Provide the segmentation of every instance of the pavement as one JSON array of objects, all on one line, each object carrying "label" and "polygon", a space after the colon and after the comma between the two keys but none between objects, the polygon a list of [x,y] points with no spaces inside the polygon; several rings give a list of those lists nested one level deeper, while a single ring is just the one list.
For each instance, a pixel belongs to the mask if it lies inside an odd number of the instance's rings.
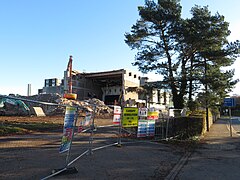
[{"label": "pavement", "polygon": [[[203,180],[201,179],[208,180],[240,180],[240,138],[239,134],[240,126],[240,118],[234,117],[232,121],[232,127],[235,129],[232,129],[232,136],[230,130],[229,119],[220,119],[213,124],[208,132],[204,136],[201,140],[201,142],[197,148],[193,150],[193,152],[184,158],[183,157],[175,167],[175,171],[173,171],[172,174],[175,172],[175,177],[174,175],[170,176],[171,172],[169,175],[166,179],[186,180]],[[179,171],[176,173],[176,169]]]}]

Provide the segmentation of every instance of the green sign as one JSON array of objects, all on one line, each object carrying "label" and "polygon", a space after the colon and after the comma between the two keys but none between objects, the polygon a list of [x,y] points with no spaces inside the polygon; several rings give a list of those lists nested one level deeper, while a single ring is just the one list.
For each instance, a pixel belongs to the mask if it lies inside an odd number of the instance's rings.
[{"label": "green sign", "polygon": [[132,107],[125,107],[123,110],[123,115],[122,126],[125,127],[137,127],[138,125],[138,108]]}]

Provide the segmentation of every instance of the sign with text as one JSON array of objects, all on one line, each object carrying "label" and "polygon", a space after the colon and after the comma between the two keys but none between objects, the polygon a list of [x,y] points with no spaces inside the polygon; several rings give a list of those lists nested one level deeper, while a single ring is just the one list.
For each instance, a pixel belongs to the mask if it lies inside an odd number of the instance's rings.
[{"label": "sign with text", "polygon": [[155,120],[148,120],[147,123],[147,136],[154,136],[155,134]]},{"label": "sign with text", "polygon": [[224,106],[227,107],[234,107],[236,105],[235,102],[234,98],[225,98],[224,101]]},{"label": "sign with text", "polygon": [[90,123],[92,119],[92,112],[86,112],[85,118],[84,119],[82,123],[83,126],[88,126]]},{"label": "sign with text", "polygon": [[80,121],[78,128],[78,133],[81,133],[86,127],[86,126],[90,125],[92,118],[92,112],[86,112],[86,114],[82,121]]},{"label": "sign with text", "polygon": [[137,137],[146,137],[147,135],[147,120],[139,120],[138,122],[138,126]]},{"label": "sign with text", "polygon": [[149,120],[154,120],[158,119],[159,113],[156,111],[148,111],[147,118]]},{"label": "sign with text", "polygon": [[113,124],[120,124],[121,120],[121,107],[119,106],[114,106],[114,113],[113,120]]},{"label": "sign with text", "polygon": [[138,108],[132,107],[125,107],[123,110],[123,115],[122,126],[125,127],[137,127],[138,125]]},{"label": "sign with text", "polygon": [[148,108],[139,108],[138,112],[138,116],[141,117],[147,117],[148,112]]}]

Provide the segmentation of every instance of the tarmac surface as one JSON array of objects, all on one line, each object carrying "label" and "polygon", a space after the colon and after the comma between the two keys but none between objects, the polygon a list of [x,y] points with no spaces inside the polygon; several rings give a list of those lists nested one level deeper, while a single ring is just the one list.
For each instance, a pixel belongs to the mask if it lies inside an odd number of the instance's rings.
[{"label": "tarmac surface", "polygon": [[[53,170],[57,171],[65,167],[67,154],[65,153],[60,154],[59,151],[60,143],[62,132],[42,133],[36,133],[28,135],[3,137],[0,137],[0,162],[1,166],[0,171],[0,180],[11,179],[63,179],[81,179],[85,180],[112,179],[129,179],[133,180],[156,179],[164,179],[181,158],[185,152],[183,148],[178,148],[174,145],[165,144],[156,142],[144,141],[128,138],[122,138],[122,147],[113,146],[118,141],[116,134],[119,129],[110,127],[105,129],[98,129],[94,134],[92,144],[89,144],[89,133],[81,134],[75,136],[68,163],[72,163],[69,167],[78,169],[78,173],[74,173],[69,171],[57,176],[51,177]],[[92,154],[85,153],[90,147],[93,149]]]},{"label": "tarmac surface", "polygon": [[211,126],[210,131],[205,134],[200,144],[184,162],[177,175],[171,179],[186,180],[190,179],[199,180],[231,180],[240,180],[240,138],[239,134],[240,130],[240,118],[235,117],[231,120],[232,122],[232,134],[230,131],[229,119],[221,119],[216,122]]}]

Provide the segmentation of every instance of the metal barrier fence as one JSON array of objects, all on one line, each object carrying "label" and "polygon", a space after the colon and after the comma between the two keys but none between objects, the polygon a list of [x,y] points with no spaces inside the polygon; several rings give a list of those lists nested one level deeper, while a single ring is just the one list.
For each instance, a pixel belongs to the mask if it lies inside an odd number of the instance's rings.
[{"label": "metal barrier fence", "polygon": [[173,129],[174,119],[173,117],[169,117],[165,116],[167,117],[161,117],[156,121],[155,132],[155,138],[158,139],[163,140],[167,140],[173,138],[174,134]]},{"label": "metal barrier fence", "polygon": [[[126,134],[137,138],[139,131],[139,123],[137,127],[130,128],[122,127],[123,113],[123,109],[122,111],[119,123],[116,125],[112,124],[101,126],[96,126],[95,120],[97,104],[91,104],[93,111],[89,118],[86,112],[86,117],[79,117],[79,111],[85,110],[77,106],[72,106],[61,104],[51,103],[26,99],[22,98],[7,96],[0,95],[1,98],[5,98],[14,99],[50,106],[61,106],[66,108],[66,111],[64,119],[64,127],[63,131],[62,143],[60,148],[63,147],[61,154],[62,153],[67,152],[66,157],[65,165],[60,169],[53,169],[51,174],[43,178],[43,180],[51,178],[64,172],[68,172],[72,173],[77,171],[72,165],[78,160],[82,157],[86,155],[92,155],[94,151],[113,146],[121,147],[125,143],[129,143],[129,141],[123,142],[122,141],[123,136]],[[158,118],[154,124],[154,136],[150,136],[153,137],[163,139],[168,139],[171,135],[171,129],[173,120],[168,115],[160,116],[160,118],[157,114]],[[72,156],[71,151],[72,153],[72,148],[76,148],[77,145],[74,145],[74,140],[76,136],[77,138],[78,132],[80,136],[89,132],[89,136],[85,136],[85,150],[75,157]],[[107,127],[111,134],[115,134],[115,138],[110,139],[110,137],[107,141],[105,136],[105,143],[100,146],[94,146],[94,137],[100,129],[105,129],[102,131],[106,131]],[[70,120],[72,124],[68,127]],[[73,129],[66,129],[70,127]],[[78,118],[82,118],[81,120]]]},{"label": "metal barrier fence", "polygon": [[[65,104],[59,104],[46,102],[38,101],[16,97],[1,95],[0,94],[0,98],[3,98],[23,101],[26,102],[35,103],[48,106],[52,106],[65,107],[66,111],[64,119],[64,126],[71,121],[72,121],[72,127],[71,131],[63,129],[63,134],[66,133],[67,135],[66,137],[62,136],[62,142],[66,140],[67,144],[67,148],[63,149],[61,153],[67,152],[66,157],[64,168],[58,169],[53,169],[51,174],[41,179],[48,179],[57,175],[63,172],[68,172],[72,173],[78,171],[73,167],[69,167],[72,165],[79,159],[85,155],[90,155],[94,153],[92,152],[98,150],[112,146],[116,146],[120,147],[122,143],[121,140],[121,122],[117,125],[112,124],[104,126],[96,126],[95,121],[96,109],[97,105],[93,104],[91,104],[93,111],[91,114],[91,118],[86,120],[89,122],[86,122],[85,116],[82,120],[78,121],[79,117],[79,110],[84,110],[84,109],[77,106],[72,106]],[[115,134],[117,134],[117,138],[116,142],[113,142],[109,144],[97,147],[93,147],[94,138],[94,132],[95,132],[97,128],[112,128],[110,127],[114,128]],[[74,140],[75,136],[77,136],[77,133],[85,133],[89,133],[89,135],[87,139],[88,143],[87,147],[86,145],[86,150],[76,157],[72,159],[71,155],[72,147]],[[68,108],[72,108],[68,113]],[[82,128],[80,132],[79,132],[79,128]],[[65,139],[68,138],[69,142]],[[64,143],[63,147],[66,145]],[[78,122],[79,126],[77,124]]]}]

